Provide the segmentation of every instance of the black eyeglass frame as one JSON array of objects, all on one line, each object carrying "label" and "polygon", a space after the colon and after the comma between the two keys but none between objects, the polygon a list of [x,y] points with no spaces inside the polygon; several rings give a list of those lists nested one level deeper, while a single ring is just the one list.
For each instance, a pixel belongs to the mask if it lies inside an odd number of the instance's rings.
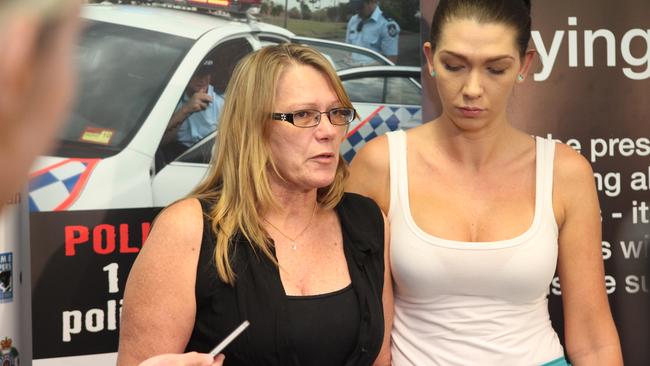
[{"label": "black eyeglass frame", "polygon": [[[349,125],[354,119],[358,118],[357,112],[354,108],[350,107],[337,107],[324,112],[313,109],[306,109],[288,113],[280,113],[276,112],[271,115],[273,120],[287,122],[299,128],[310,128],[318,126],[322,120],[321,114],[327,114],[329,122],[333,125],[342,126]],[[305,126],[296,125],[294,122],[294,115],[301,112],[307,112],[307,111],[319,113],[317,123],[311,125]],[[338,110],[348,110],[352,111],[353,117],[347,122],[342,124],[338,123],[334,123],[330,114],[334,111]]]}]

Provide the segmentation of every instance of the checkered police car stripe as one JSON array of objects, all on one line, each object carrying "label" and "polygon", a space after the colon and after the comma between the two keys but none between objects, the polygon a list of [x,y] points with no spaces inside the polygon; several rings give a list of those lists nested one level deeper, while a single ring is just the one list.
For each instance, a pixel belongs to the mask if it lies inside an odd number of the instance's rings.
[{"label": "checkered police car stripe", "polygon": [[349,162],[355,156],[357,151],[370,140],[387,132],[413,127],[421,123],[422,118],[421,113],[421,108],[417,107],[402,107],[380,106],[371,114],[348,133],[347,138],[341,145],[341,152],[344,159]]},{"label": "checkered police car stripe", "polygon": [[58,163],[35,172],[30,175],[29,192],[29,207],[31,212],[48,211],[59,211],[67,209],[78,197],[86,182],[92,170],[100,159],[67,159]]}]

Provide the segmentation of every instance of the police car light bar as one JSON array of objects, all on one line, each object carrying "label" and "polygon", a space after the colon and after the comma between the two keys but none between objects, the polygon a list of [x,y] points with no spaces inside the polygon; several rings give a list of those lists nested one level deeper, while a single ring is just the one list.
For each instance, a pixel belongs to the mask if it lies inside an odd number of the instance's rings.
[{"label": "police car light bar", "polygon": [[202,12],[207,12],[213,15],[220,16],[227,12],[231,19],[244,19],[247,21],[256,20],[255,15],[259,14],[259,12],[262,0],[147,0],[151,3],[158,3],[164,5],[170,5],[176,8],[179,7],[183,10],[194,10]]},{"label": "police car light bar", "polygon": [[227,7],[231,4],[229,0],[187,0],[187,3],[190,5],[203,7],[206,6]]},{"label": "police car light bar", "polygon": [[187,5],[195,7],[198,9],[207,10],[219,10],[226,11],[232,13],[244,13],[251,8],[259,7],[261,4],[261,0],[186,0]]}]

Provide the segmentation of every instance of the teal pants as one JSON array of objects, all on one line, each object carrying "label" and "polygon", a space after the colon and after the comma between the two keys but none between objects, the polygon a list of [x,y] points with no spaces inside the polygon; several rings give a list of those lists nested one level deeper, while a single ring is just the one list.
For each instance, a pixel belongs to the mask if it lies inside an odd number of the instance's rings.
[{"label": "teal pants", "polygon": [[540,366],[571,366],[564,357],[562,357],[546,363]]}]

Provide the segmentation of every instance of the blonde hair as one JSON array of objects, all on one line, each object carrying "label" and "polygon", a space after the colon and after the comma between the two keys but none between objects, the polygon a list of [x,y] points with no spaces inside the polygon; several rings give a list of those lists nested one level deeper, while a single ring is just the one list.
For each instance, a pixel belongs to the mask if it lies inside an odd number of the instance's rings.
[{"label": "blonde hair", "polygon": [[[220,119],[219,130],[214,149],[213,160],[205,178],[194,190],[190,196],[208,201],[211,205],[209,216],[212,222],[211,229],[216,238],[215,259],[218,277],[224,282],[234,286],[235,276],[231,263],[232,250],[239,232],[249,241],[256,253],[260,252],[277,265],[271,249],[272,243],[260,220],[259,213],[277,205],[276,201],[271,191],[268,176],[268,169],[279,175],[264,136],[275,104],[275,93],[281,73],[292,65],[308,65],[319,71],[328,79],[342,106],[353,107],[333,67],[320,53],[308,47],[294,44],[282,44],[263,48],[247,56],[237,65],[226,89],[225,104]],[[317,189],[317,201],[322,208],[331,209],[340,201],[344,190],[344,180],[348,174],[344,160],[340,157],[334,180],[330,185]]]}]

